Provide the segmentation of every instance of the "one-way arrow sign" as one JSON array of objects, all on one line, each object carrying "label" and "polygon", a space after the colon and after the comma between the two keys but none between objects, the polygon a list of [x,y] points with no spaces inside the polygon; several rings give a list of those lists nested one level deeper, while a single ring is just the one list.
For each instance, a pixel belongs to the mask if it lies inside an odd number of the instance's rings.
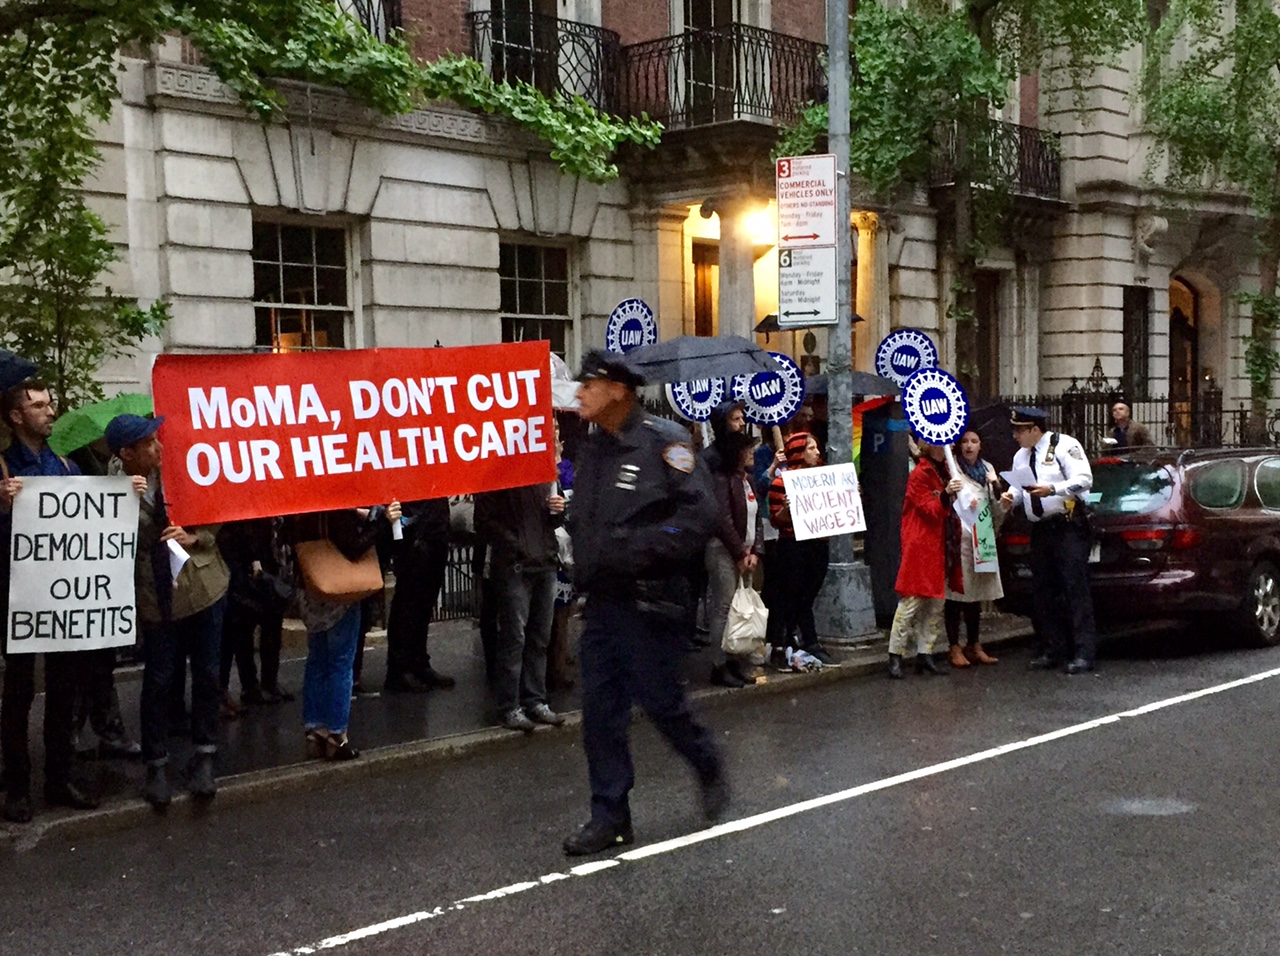
[{"label": "one-way arrow sign", "polygon": [[834,247],[786,249],[779,251],[779,299],[778,326],[782,329],[835,323],[837,302],[835,281],[836,251]]}]

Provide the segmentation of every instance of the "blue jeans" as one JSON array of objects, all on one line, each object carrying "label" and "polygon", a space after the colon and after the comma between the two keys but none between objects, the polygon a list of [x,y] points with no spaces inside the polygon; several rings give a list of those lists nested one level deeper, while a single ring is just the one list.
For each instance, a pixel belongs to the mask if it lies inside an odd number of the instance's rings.
[{"label": "blue jeans", "polygon": [[177,678],[177,652],[180,644],[190,651],[192,683],[191,719],[193,748],[198,753],[215,753],[220,698],[219,679],[222,626],[225,602],[223,598],[208,608],[181,620],[143,626],[143,646],[144,668],[141,702],[141,724],[143,757],[148,763],[161,764],[168,760],[167,745],[172,687]]},{"label": "blue jeans", "polygon": [[496,567],[491,569],[491,582],[498,607],[499,633],[496,650],[495,695],[500,715],[518,706],[529,707],[547,702],[546,682],[547,654],[553,617],[556,580],[556,570],[522,570],[511,567]]},{"label": "blue jeans", "polygon": [[305,665],[303,693],[303,720],[305,729],[323,728],[339,736],[347,731],[349,722],[354,660],[360,633],[361,604],[357,602],[349,607],[341,619],[329,629],[308,634],[308,654]]}]

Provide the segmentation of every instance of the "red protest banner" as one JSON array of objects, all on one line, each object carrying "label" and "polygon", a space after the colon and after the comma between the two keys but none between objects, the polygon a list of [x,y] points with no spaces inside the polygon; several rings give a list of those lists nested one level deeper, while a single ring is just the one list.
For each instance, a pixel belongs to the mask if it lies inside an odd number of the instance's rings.
[{"label": "red protest banner", "polygon": [[199,524],[494,490],[555,479],[554,430],[550,401],[549,346],[545,341],[471,347],[218,355],[160,355],[154,367],[152,383],[156,414],[167,417],[161,431],[166,500],[172,521]]}]

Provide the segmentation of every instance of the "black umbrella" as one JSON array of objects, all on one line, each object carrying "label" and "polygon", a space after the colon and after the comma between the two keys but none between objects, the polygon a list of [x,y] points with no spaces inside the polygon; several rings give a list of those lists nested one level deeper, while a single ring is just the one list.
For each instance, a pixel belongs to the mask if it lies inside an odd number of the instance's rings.
[{"label": "black umbrella", "polygon": [[6,390],[21,383],[35,374],[37,370],[37,365],[9,351],[0,349],[0,391]]},{"label": "black umbrella", "polygon": [[648,382],[678,382],[712,378],[728,378],[742,374],[752,375],[764,371],[779,371],[778,365],[764,349],[742,337],[733,335],[706,337],[684,335],[657,343],[638,347],[627,354],[626,362]]},{"label": "black umbrella", "polygon": [[[867,372],[853,371],[851,394],[866,396],[898,395],[900,388],[892,380]],[[829,381],[827,374],[817,374],[806,377],[806,393],[812,395],[828,395]]]},{"label": "black umbrella", "polygon": [[977,432],[982,442],[981,456],[992,464],[998,472],[1009,470],[1012,466],[1012,460],[1019,446],[1013,436],[1010,421],[1011,407],[1002,403],[996,403],[971,412],[967,427]]}]

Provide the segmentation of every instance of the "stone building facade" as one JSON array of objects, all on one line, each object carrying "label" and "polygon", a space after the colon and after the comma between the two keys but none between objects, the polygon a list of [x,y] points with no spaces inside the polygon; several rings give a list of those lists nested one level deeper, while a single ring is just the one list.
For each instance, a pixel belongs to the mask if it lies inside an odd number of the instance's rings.
[{"label": "stone building facade", "polygon": [[[576,92],[612,109],[645,110],[668,128],[657,151],[624,153],[620,180],[600,187],[559,173],[542,144],[510,123],[437,103],[395,119],[376,116],[335,92],[287,82],[288,122],[258,123],[175,38],[145,59],[124,59],[120,102],[102,136],[105,160],[89,191],[127,253],[111,283],[118,292],[171,302],[173,322],[135,358],[102,372],[118,388],[145,388],[150,357],[159,351],[458,345],[542,337],[573,364],[584,349],[603,344],[606,317],[619,301],[638,295],[656,309],[663,335],[751,331],[777,304],[770,148],[801,104],[822,91],[823,0],[678,0],[650,5],[621,0],[339,0],[361,16],[404,27],[418,56],[471,52],[496,72]],[[1088,374],[1096,361],[1131,394],[1195,394],[1211,378],[1232,398],[1246,396],[1241,340],[1249,321],[1235,294],[1257,286],[1247,209],[1227,194],[1176,205],[1148,181],[1145,144],[1131,98],[1139,60],[1135,52],[1118,68],[1099,72],[1085,93],[1086,115],[1042,93],[1034,77],[1024,78],[1002,116],[1009,139],[1014,200],[1011,240],[979,263],[980,396],[1055,391]],[[936,336],[946,363],[955,355],[948,315],[951,253],[946,246],[947,184],[944,173],[890,206],[858,209],[856,365],[868,369],[876,342],[894,327],[915,326]],[[773,332],[767,343],[820,370],[828,343],[821,328],[813,335]]]}]

